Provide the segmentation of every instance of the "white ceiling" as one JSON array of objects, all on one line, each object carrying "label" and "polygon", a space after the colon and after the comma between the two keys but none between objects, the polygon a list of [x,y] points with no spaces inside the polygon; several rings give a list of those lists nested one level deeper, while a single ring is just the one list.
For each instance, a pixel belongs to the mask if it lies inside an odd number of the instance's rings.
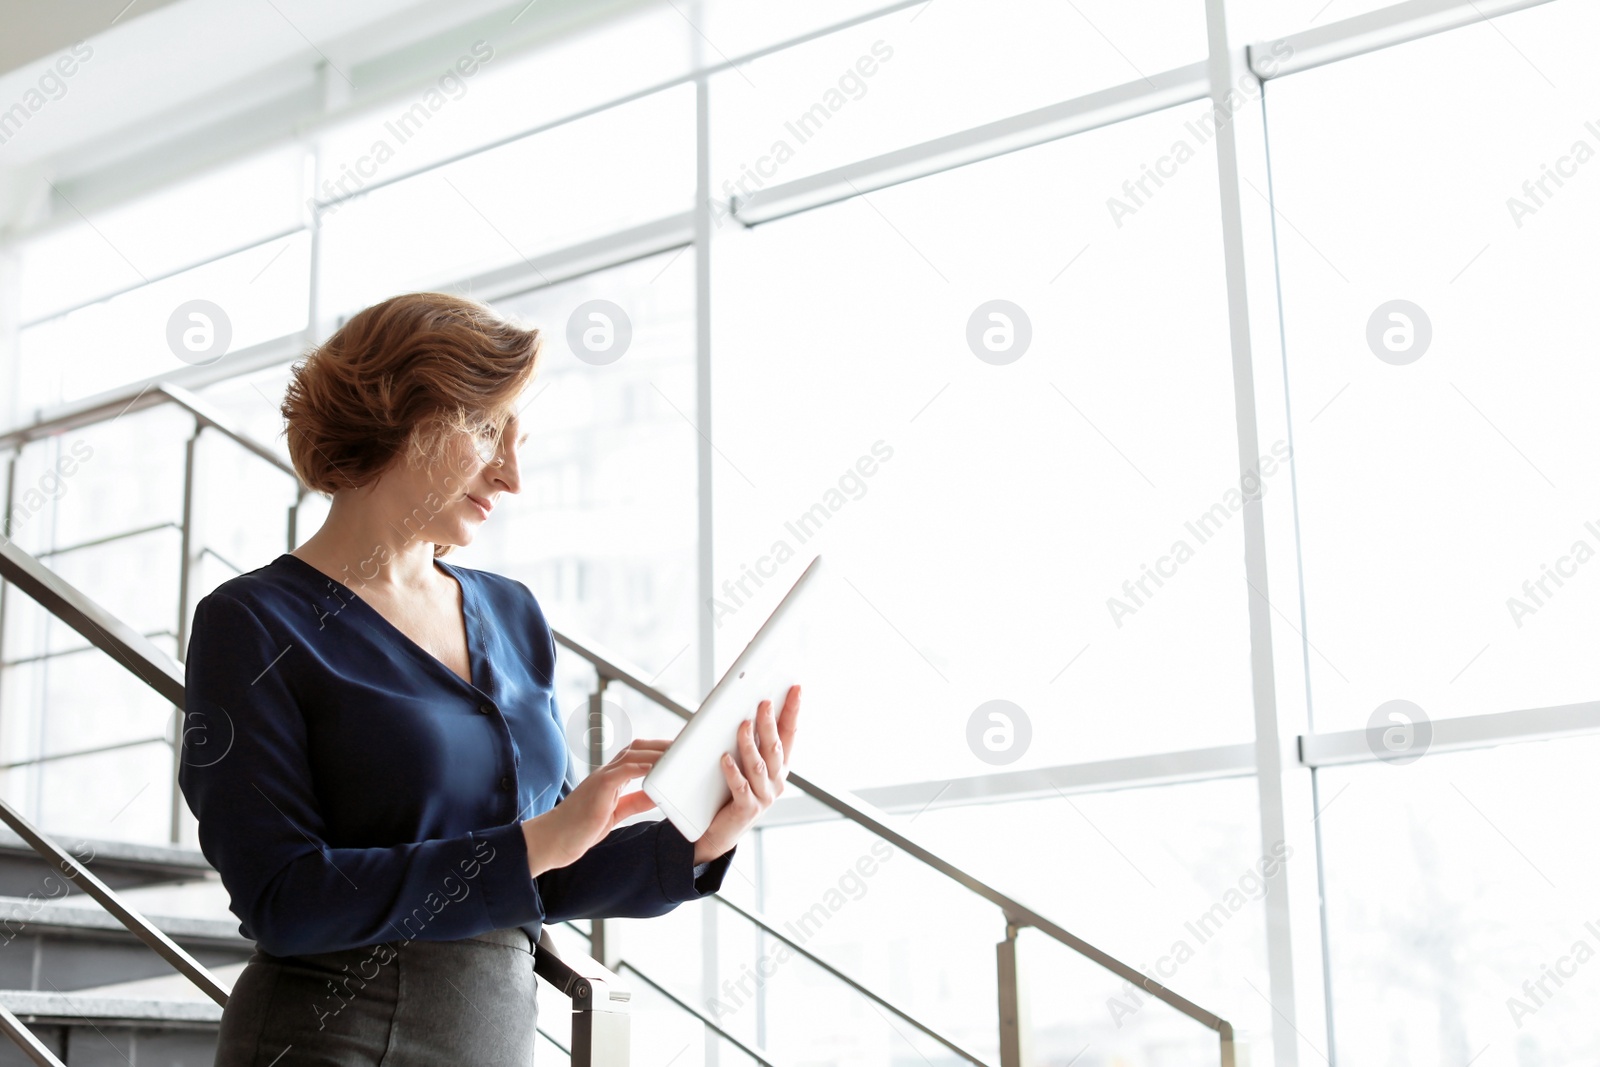
[{"label": "white ceiling", "polygon": [[[0,147],[0,201],[0,224],[16,219],[23,192],[48,180],[64,193],[79,178],[90,181],[84,199],[95,201],[94,187],[126,160],[139,159],[136,169],[148,169],[166,142],[215,142],[217,159],[243,149],[250,140],[280,134],[327,107],[378,99],[407,90],[487,33],[508,52],[640,6],[645,0],[309,0],[144,0],[64,4],[50,0],[7,0],[5,72],[0,78],[0,113],[26,99],[79,39],[93,52],[53,94]],[[185,158],[196,162],[192,144],[186,145]]]},{"label": "white ceiling", "polygon": [[68,47],[74,42],[100,33],[115,23],[173,2],[168,0],[78,0],[68,5],[55,0],[5,0],[5,33],[0,36],[0,73],[12,71],[34,60],[54,54]]},{"label": "white ceiling", "polygon": [[[341,115],[360,113],[421,90],[476,42],[491,41],[497,56],[532,52],[559,39],[606,27],[639,36],[645,49],[679,48],[688,69],[845,21],[916,5],[910,0],[813,0],[783,4],[731,0],[298,0],[4,0],[4,46],[0,46],[0,122],[21,103],[37,105],[0,145],[0,239],[75,219],[206,168],[297,137]],[[80,40],[91,53],[64,83],[56,82],[51,67]]]}]

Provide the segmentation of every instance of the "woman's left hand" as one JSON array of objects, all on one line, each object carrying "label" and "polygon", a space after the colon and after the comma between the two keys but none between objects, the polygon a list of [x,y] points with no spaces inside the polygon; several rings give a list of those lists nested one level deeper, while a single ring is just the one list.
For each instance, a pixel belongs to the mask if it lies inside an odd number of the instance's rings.
[{"label": "woman's left hand", "polygon": [[792,755],[800,704],[800,685],[793,685],[788,692],[781,714],[775,717],[771,701],[760,701],[755,719],[741,721],[736,740],[739,761],[737,765],[725,753],[721,765],[732,796],[716,815],[704,834],[695,842],[694,862],[698,864],[723,856],[783,791]]}]

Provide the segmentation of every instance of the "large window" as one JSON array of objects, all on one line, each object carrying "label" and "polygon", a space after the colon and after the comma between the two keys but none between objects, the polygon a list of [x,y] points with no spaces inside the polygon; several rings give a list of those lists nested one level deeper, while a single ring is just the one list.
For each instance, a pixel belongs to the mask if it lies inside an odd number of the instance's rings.
[{"label": "large window", "polygon": [[[524,576],[555,625],[586,642],[617,650],[667,691],[689,694],[697,690],[695,426],[685,414],[694,410],[693,251],[666,253],[499,303],[501,309],[541,328],[546,339],[541,369],[524,402],[522,419],[531,436],[522,453],[522,488],[489,535],[462,554],[463,563]],[[580,689],[561,694],[568,715],[581,709]],[[628,701],[620,691],[609,694],[612,701]]]},{"label": "large window", "polygon": [[[1247,740],[1251,731],[1241,525],[1229,495],[1236,478],[1231,376],[1221,280],[1215,165],[1204,148],[1135,215],[1114,219],[1105,202],[1183,132],[1187,111],[1176,109],[973,165],[732,234],[717,244],[714,354],[719,654],[729,659],[814,552],[833,558],[855,601],[848,619],[860,654],[825,671],[811,727],[828,770],[853,786],[1065,763]],[[1021,708],[1031,733],[1010,751],[977,753],[968,745],[968,721],[979,706],[1000,698]],[[743,576],[776,571],[762,589]]]},{"label": "large window", "polygon": [[739,195],[1061,102],[1203,59],[1206,51],[1203,6],[1183,0],[1147,0],[1138,4],[1100,3],[1062,4],[1044,0],[967,1],[898,11],[717,75],[717,158],[712,182],[715,196]]},{"label": "large window", "polygon": [[[1267,95],[1302,540],[1313,723],[1319,731],[1362,730],[1378,716],[1397,742],[1431,736],[1440,720],[1594,701],[1592,650],[1600,633],[1600,498],[1588,461],[1600,443],[1592,413],[1600,396],[1587,296],[1600,282],[1589,236],[1600,222],[1599,82],[1587,52],[1600,27],[1592,7],[1557,3],[1272,82]],[[1594,1058],[1586,1026],[1595,985],[1569,957],[1594,953],[1592,870],[1565,844],[1594,814],[1581,765],[1595,745],[1589,738],[1319,770],[1334,1038],[1340,1062],[1403,1064],[1555,1064]]]},{"label": "large window", "polygon": [[[1299,1063],[1533,1065],[1592,1061],[1596,866],[1573,851],[1597,810],[1583,767],[1600,742],[1591,652],[1600,636],[1600,495],[1588,464],[1599,448],[1600,369],[1589,324],[1600,226],[1600,11],[1577,0],[1483,6],[1350,0],[955,0],[551,5],[443,26],[430,42],[329,42],[313,112],[230,154],[227,137],[178,164],[56,175],[37,199],[47,220],[0,239],[0,412],[18,426],[104,393],[127,412],[32,433],[8,468],[7,536],[178,659],[196,599],[309,537],[328,512],[287,473],[280,406],[292,362],[360,309],[405,290],[464,292],[545,335],[543,365],[523,399],[522,487],[456,560],[527,583],[557,629],[692,707],[817,552],[830,566],[801,640],[809,659],[798,773],[874,804],[890,826],[1239,1027],[1257,1067],[1298,1041]],[[807,946],[983,1057],[997,1059],[999,909],[792,791],[728,876],[726,897],[781,922],[828,913]],[[0,792],[54,832],[192,846],[194,828],[173,790],[172,708],[13,589],[0,628]],[[949,1062],[950,1051],[806,962],[787,963],[754,990],[728,993],[775,945],[724,908],[614,925],[610,945],[664,982],[636,986],[637,1036],[692,1061],[711,1039],[671,998],[716,1011],[732,1035],[794,1062]],[[1059,1064],[1215,1062],[1216,1035],[1027,929],[1019,935],[1037,1058]],[[605,756],[630,737],[671,737],[682,720],[615,681],[604,690]],[[555,681],[573,763],[585,773],[593,666],[568,648]],[[1261,83],[1239,70],[1232,117],[1213,109],[1208,81],[1246,40]],[[156,382],[194,391],[228,433],[150,395]],[[234,430],[269,445],[277,464],[228,437]],[[1266,496],[1264,532],[1247,509],[1254,488]]]},{"label": "large window", "polygon": [[[1301,491],[1305,575],[1316,724],[1322,729],[1360,728],[1383,701],[1405,697],[1435,717],[1568,703],[1594,697],[1592,673],[1581,667],[1600,633],[1600,581],[1586,581],[1579,541],[1599,549],[1600,496],[1584,460],[1600,443],[1592,412],[1600,393],[1583,295],[1600,281],[1586,238],[1600,216],[1600,186],[1578,164],[1600,94],[1583,46],[1600,28],[1593,10],[1553,3],[1517,16],[1283,79],[1269,88],[1275,192],[1285,222],[1279,233],[1288,357]],[[1407,92],[1420,81],[1435,92]]]},{"label": "large window", "polygon": [[[531,284],[542,281],[536,262],[541,255],[622,229],[689,210],[693,199],[693,87],[681,86],[368,192],[327,207],[321,214],[324,250],[320,314],[325,320],[348,314],[399,291],[435,288],[509,266],[528,272]],[[642,169],[651,175],[651,182],[638,181]]]},{"label": "large window", "polygon": [[235,352],[294,333],[306,327],[311,243],[309,234],[300,231],[25,327],[20,336],[20,401],[36,412],[191,365],[212,363],[225,352]]},{"label": "large window", "polygon": [[1600,742],[1594,737],[1433,756],[1403,767],[1378,764],[1319,772],[1329,799],[1323,822],[1334,1021],[1341,1062],[1431,1066],[1472,1060],[1493,1065],[1587,1063],[1600,1055],[1593,1010],[1600,979],[1594,970],[1600,946],[1600,866],[1591,850],[1573,847],[1573,837],[1600,815],[1600,794],[1588,769],[1600,751]]}]

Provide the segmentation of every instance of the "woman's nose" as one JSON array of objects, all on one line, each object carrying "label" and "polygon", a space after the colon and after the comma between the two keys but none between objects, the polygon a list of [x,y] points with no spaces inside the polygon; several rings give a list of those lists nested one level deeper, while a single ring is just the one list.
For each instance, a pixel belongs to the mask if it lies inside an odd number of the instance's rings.
[{"label": "woman's nose", "polygon": [[511,493],[520,492],[520,473],[515,449],[503,449],[496,458],[496,462],[490,464],[487,470],[490,480],[498,483],[504,487],[504,491]]}]

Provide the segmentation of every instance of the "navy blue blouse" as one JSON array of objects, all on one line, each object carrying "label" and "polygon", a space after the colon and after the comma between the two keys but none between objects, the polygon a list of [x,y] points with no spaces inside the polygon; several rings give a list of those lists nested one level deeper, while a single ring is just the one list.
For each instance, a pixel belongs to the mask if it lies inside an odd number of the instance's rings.
[{"label": "navy blue blouse", "polygon": [[521,821],[549,810],[576,786],[553,690],[555,642],[537,600],[523,583],[494,573],[434,561],[461,586],[472,679],[470,684],[398,629],[350,588],[288,552],[269,564],[229,579],[197,604],[186,661],[186,716],[179,784],[199,824],[200,849],[221,876],[244,934],[273,956],[320,953],[399,940],[452,940],[518,925],[537,938],[540,924],[585,917],[651,917],[718,890],[734,851],[696,867],[691,843],[665,819],[618,826],[573,864],[530,877]]}]

